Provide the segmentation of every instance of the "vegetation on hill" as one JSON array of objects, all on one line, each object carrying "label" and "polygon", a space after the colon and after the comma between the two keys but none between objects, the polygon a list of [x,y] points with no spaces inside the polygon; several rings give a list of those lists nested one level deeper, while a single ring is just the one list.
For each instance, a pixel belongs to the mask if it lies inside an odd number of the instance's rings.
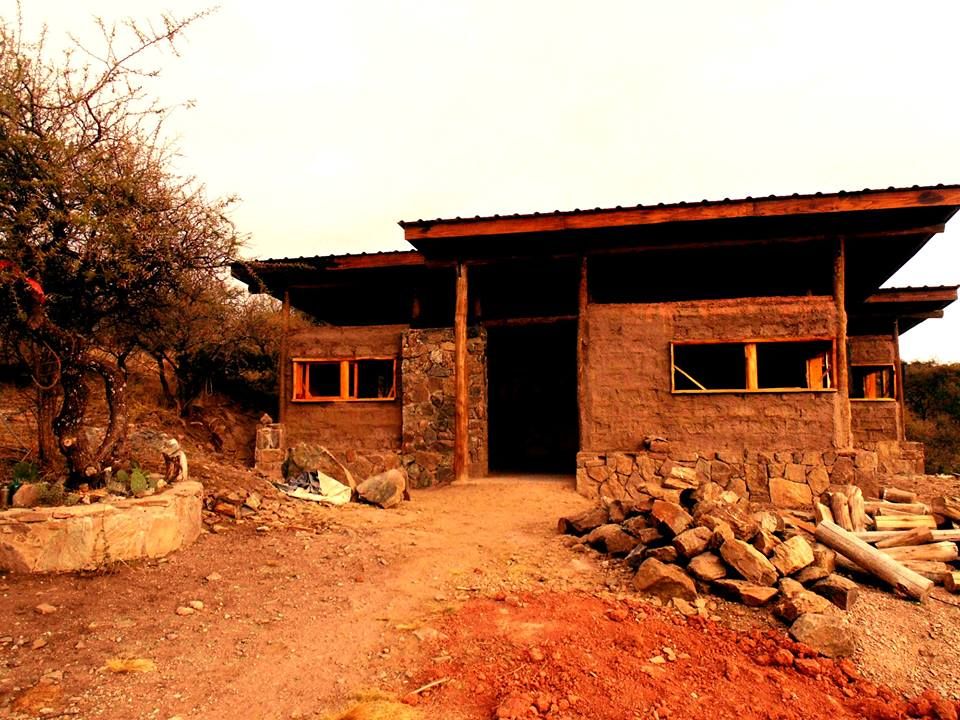
[{"label": "vegetation on hill", "polygon": [[926,448],[926,468],[928,473],[960,473],[960,364],[940,364],[932,362],[915,362],[904,364],[904,385],[906,405],[906,432],[908,439],[923,442]]}]

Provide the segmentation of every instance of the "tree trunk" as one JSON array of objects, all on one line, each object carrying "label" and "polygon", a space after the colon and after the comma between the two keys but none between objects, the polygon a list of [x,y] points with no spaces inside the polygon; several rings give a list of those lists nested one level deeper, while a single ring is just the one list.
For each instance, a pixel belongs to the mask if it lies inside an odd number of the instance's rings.
[{"label": "tree trunk", "polygon": [[166,406],[171,408],[176,407],[176,399],[170,387],[165,368],[165,360],[162,354],[154,356],[158,366],[158,375],[161,388],[163,401]]},{"label": "tree trunk", "polygon": [[48,468],[58,463],[61,458],[54,430],[54,422],[57,412],[57,390],[38,387],[36,391],[36,406],[38,449],[39,460],[41,465]]},{"label": "tree trunk", "polygon": [[82,361],[78,358],[62,364],[61,383],[63,391],[63,402],[53,424],[53,428],[58,440],[60,449],[67,462],[68,472],[67,486],[75,489],[82,483],[94,481],[98,471],[83,427],[89,396],[89,391],[85,380]]},{"label": "tree trunk", "polygon": [[127,373],[119,363],[115,364],[105,360],[90,360],[89,367],[102,378],[109,416],[108,425],[103,440],[94,454],[94,460],[98,477],[102,474],[103,468],[119,458],[123,451],[126,441],[128,426],[128,408],[126,395]]}]

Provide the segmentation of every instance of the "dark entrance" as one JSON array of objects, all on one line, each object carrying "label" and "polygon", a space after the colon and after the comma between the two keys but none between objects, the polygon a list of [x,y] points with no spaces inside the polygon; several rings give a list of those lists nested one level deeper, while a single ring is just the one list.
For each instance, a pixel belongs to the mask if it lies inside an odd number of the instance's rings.
[{"label": "dark entrance", "polygon": [[574,473],[578,448],[577,363],[576,357],[577,328],[575,320],[549,323],[488,327],[489,459],[491,471],[505,473]]}]

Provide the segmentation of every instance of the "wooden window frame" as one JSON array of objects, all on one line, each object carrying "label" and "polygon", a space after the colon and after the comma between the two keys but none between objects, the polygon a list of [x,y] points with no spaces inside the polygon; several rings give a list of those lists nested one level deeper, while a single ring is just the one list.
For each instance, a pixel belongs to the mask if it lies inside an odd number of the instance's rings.
[{"label": "wooden window frame", "polygon": [[878,369],[885,368],[890,368],[891,390],[892,395],[889,397],[876,397],[872,398],[866,397],[856,397],[850,396],[851,402],[899,402],[897,381],[896,364],[892,362],[878,362],[876,363],[851,363],[851,388],[852,382],[853,368],[874,368]]},{"label": "wooden window frame", "polygon": [[[773,338],[743,338],[691,340],[676,340],[670,342],[670,373],[671,393],[676,395],[741,394],[836,393],[837,344],[834,336],[807,336],[805,337]],[[829,370],[832,387],[823,388],[759,388],[756,346],[762,344],[787,343],[812,343],[814,342],[830,343],[829,357],[831,364]],[[746,375],[744,388],[699,389],[677,389],[676,381],[675,347],[682,346],[721,345],[742,345],[744,349]]]},{"label": "wooden window frame", "polygon": [[[362,357],[342,358],[296,357],[291,359],[292,381],[292,392],[290,401],[297,403],[366,402],[391,402],[397,400],[397,356],[363,356]],[[358,363],[369,360],[392,362],[392,375],[393,381],[390,395],[382,398],[365,398],[357,397],[359,381]],[[335,364],[339,364],[341,394],[337,396],[307,396],[306,369],[312,364]],[[354,366],[352,388],[350,381],[351,365]]]}]

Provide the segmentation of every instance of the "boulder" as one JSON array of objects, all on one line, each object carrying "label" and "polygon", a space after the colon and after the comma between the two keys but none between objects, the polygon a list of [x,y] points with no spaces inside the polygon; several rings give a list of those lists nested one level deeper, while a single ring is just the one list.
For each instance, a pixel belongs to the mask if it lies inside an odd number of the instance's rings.
[{"label": "boulder", "polygon": [[647,548],[644,552],[644,558],[654,558],[664,563],[675,563],[678,558],[678,553],[676,548],[671,545],[652,548]]},{"label": "boulder", "polygon": [[791,626],[789,632],[793,639],[802,643],[828,657],[833,658],[851,656],[855,650],[855,641],[851,628],[843,622],[842,618],[836,615],[828,615],[809,613],[798,617]]},{"label": "boulder", "polygon": [[774,585],[777,580],[777,571],[767,558],[752,546],[741,540],[733,539],[724,543],[720,549],[720,553],[725,562],[735,569],[744,579],[756,584],[768,586]]},{"label": "boulder", "polygon": [[793,578],[804,586],[808,586],[830,575],[827,570],[814,564],[802,569],[794,574]]},{"label": "boulder", "polygon": [[636,516],[628,519],[622,523],[623,529],[636,537],[641,531],[649,528],[649,523],[646,517],[642,516]]},{"label": "boulder", "polygon": [[646,545],[653,544],[664,540],[662,533],[656,528],[646,528],[635,532],[635,535],[640,542]]},{"label": "boulder", "polygon": [[783,542],[770,532],[762,528],[751,542],[764,556],[770,558],[773,554],[776,547]]},{"label": "boulder", "polygon": [[638,591],[654,595],[664,601],[677,597],[692,602],[697,596],[696,588],[693,580],[675,565],[665,564],[653,558],[649,558],[643,562],[633,579],[633,586]]},{"label": "boulder", "polygon": [[28,483],[20,486],[14,494],[11,503],[14,508],[28,508],[38,506],[41,494],[41,485],[34,483]]},{"label": "boulder", "polygon": [[686,530],[675,537],[673,541],[673,546],[681,557],[688,559],[698,555],[706,551],[713,535],[713,531],[704,527],[697,527]]},{"label": "boulder", "polygon": [[726,565],[723,562],[717,555],[711,552],[705,552],[691,559],[687,567],[687,571],[700,581],[707,582],[711,582],[725,577],[727,573]]},{"label": "boulder", "polygon": [[665,500],[658,500],[653,503],[651,511],[651,515],[657,520],[661,527],[674,536],[678,535],[689,527],[693,520],[690,514],[685,511],[679,504]]},{"label": "boulder", "polygon": [[560,533],[581,536],[590,532],[600,526],[609,523],[608,511],[602,507],[596,507],[576,515],[560,518],[558,522],[558,530]]},{"label": "boulder", "polygon": [[813,494],[806,482],[795,482],[782,478],[771,478],[769,482],[771,501],[776,507],[791,508],[809,508],[813,500]]},{"label": "boulder", "polygon": [[585,536],[583,541],[595,549],[616,556],[625,556],[638,545],[639,541],[616,524],[606,524],[598,527]]},{"label": "boulder", "polygon": [[715,530],[722,522],[729,526],[737,539],[749,541],[756,535],[760,528],[758,523],[739,507],[720,501],[711,503],[707,502],[699,503],[695,509],[695,514],[698,524]]},{"label": "boulder", "polygon": [[812,564],[814,560],[813,550],[809,543],[800,535],[796,535],[774,547],[771,562],[780,574],[786,576]]},{"label": "boulder", "polygon": [[372,476],[358,485],[356,489],[358,497],[365,502],[384,508],[394,507],[402,502],[407,495],[407,485],[405,473],[399,469],[392,469],[385,472]]},{"label": "boulder", "polygon": [[718,594],[740,602],[751,607],[758,607],[766,604],[778,594],[778,590],[772,587],[757,585],[743,580],[727,579],[719,579],[713,583],[713,588]]},{"label": "boulder", "polygon": [[752,514],[752,518],[758,523],[760,529],[772,534],[780,532],[781,534],[785,528],[783,519],[778,513],[771,511],[760,511]]},{"label": "boulder", "polygon": [[835,574],[831,574],[813,585],[813,591],[827,599],[842,610],[849,610],[857,601],[859,594],[859,586],[850,579]]},{"label": "boulder", "polygon": [[802,615],[807,614],[821,614],[825,615],[838,612],[836,607],[827,599],[813,592],[803,589],[799,592],[788,594],[781,593],[783,596],[774,608],[775,614],[788,622],[792,622]]}]

